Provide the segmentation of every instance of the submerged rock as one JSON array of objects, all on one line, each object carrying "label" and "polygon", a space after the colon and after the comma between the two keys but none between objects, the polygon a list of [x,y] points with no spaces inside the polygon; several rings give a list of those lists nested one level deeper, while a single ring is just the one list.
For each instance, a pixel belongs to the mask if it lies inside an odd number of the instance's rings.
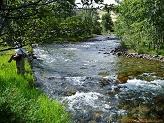
[{"label": "submerged rock", "polygon": [[112,81],[113,80],[106,79],[102,79],[100,82],[100,86],[103,87],[110,84]]},{"label": "submerged rock", "polygon": [[61,93],[66,96],[71,96],[76,94],[77,90],[74,90],[70,91],[65,91]]}]

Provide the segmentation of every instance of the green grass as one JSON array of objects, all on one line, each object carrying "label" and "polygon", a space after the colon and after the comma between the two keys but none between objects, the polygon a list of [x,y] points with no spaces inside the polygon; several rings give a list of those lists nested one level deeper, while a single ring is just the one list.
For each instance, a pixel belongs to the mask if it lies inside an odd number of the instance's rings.
[{"label": "green grass", "polygon": [[[150,50],[149,48],[149,51],[147,46],[141,46],[136,49],[135,50],[130,47],[128,47],[128,51],[130,52],[134,52],[147,54],[154,55],[160,55],[164,56],[164,49],[159,49],[157,53],[156,50],[151,48]],[[124,44],[120,44],[124,47],[125,47]]]},{"label": "green grass", "polygon": [[1,52],[0,61],[0,112],[0,123],[69,123],[70,121],[68,114],[65,109],[64,105],[60,104],[58,100],[53,100],[49,98],[42,92],[36,89],[33,85],[33,77],[30,66],[27,61],[25,67],[27,71],[27,72],[24,76],[16,74],[16,70],[15,61],[13,61],[10,63],[8,63],[8,59],[10,58],[10,55],[3,55]]},{"label": "green grass", "polygon": [[147,50],[149,49],[145,46],[140,46],[142,47],[138,48],[138,51],[139,53],[143,53],[155,55],[163,55],[164,57],[164,50],[163,49],[159,49],[158,54],[155,49],[153,49]]}]

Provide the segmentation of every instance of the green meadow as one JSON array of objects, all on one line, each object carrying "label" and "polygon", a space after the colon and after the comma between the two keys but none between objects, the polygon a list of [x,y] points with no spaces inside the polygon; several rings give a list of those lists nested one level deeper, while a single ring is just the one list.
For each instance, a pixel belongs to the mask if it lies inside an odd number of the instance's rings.
[{"label": "green meadow", "polygon": [[34,79],[32,71],[30,65],[26,59],[26,66],[25,64],[26,72],[25,76],[19,75],[16,72],[15,60],[10,63],[8,63],[8,61],[10,57],[11,52],[12,51],[4,53],[0,53],[0,105],[0,123],[70,123],[70,118],[67,113],[64,105],[59,103],[58,99],[54,100],[53,100],[48,97],[42,92],[36,89],[34,85]]}]

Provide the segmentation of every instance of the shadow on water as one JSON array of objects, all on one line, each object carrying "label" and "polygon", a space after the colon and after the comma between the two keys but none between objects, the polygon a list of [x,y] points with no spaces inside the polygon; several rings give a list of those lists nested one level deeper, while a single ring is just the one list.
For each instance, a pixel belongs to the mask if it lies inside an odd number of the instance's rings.
[{"label": "shadow on water", "polygon": [[46,45],[47,48],[42,47],[38,47],[34,50],[38,58],[37,60],[33,62],[34,68],[34,73],[37,79],[36,81],[38,88],[44,91],[48,95],[52,98],[57,98],[68,107],[67,109],[74,118],[74,123],[93,123],[124,122],[146,122],[150,120],[157,121],[162,121],[164,118],[163,110],[164,96],[164,63],[156,62],[145,60],[121,57],[119,58],[109,53],[118,46],[119,42],[114,35],[109,35],[107,36],[100,36],[91,39],[87,42],[78,43],[72,44],[66,44]]}]

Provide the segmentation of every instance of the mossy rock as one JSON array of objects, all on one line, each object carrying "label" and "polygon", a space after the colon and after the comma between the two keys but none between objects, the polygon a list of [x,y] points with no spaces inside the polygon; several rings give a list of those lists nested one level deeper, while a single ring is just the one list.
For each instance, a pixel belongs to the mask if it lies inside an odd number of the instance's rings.
[{"label": "mossy rock", "polygon": [[123,73],[118,73],[118,77],[116,78],[121,79],[128,76],[126,75],[128,74]]},{"label": "mossy rock", "polygon": [[66,91],[61,93],[66,96],[70,96],[75,95],[77,91],[75,90],[71,90],[73,91]]},{"label": "mossy rock", "polygon": [[161,72],[156,72],[156,75],[164,75],[164,72],[160,71]]},{"label": "mossy rock", "polygon": [[128,82],[126,81],[130,79],[129,77],[125,77],[120,79],[118,80],[120,80],[120,84]]},{"label": "mossy rock", "polygon": [[146,78],[146,81],[150,82],[155,80],[153,79],[155,78]]},{"label": "mossy rock", "polygon": [[93,120],[92,120],[87,123],[99,123],[97,121]]},{"label": "mossy rock", "polygon": [[119,83],[118,84],[126,83],[128,79],[129,80],[130,79],[126,73],[119,73],[117,77],[119,79]]},{"label": "mossy rock", "polygon": [[128,110],[129,109],[129,105],[123,105],[122,109],[124,110]]},{"label": "mossy rock", "polygon": [[92,114],[94,115],[94,118],[98,118],[101,117],[102,114],[94,112],[96,113]]},{"label": "mossy rock", "polygon": [[142,72],[138,71],[131,71],[126,74],[129,76],[133,76],[138,75]]},{"label": "mossy rock", "polygon": [[98,73],[98,75],[104,77],[108,76],[108,73],[106,72],[100,72],[102,73]]}]

